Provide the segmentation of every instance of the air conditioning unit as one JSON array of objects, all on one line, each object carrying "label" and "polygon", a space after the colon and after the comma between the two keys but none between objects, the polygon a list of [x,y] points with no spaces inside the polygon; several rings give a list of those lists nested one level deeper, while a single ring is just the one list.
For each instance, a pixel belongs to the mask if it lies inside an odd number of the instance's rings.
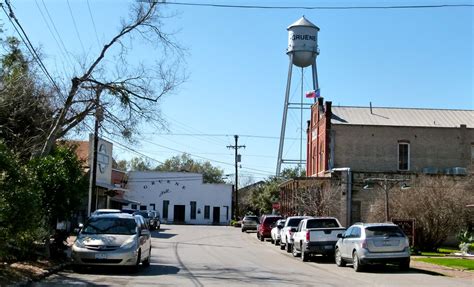
[{"label": "air conditioning unit", "polygon": [[467,175],[467,169],[462,167],[453,167],[452,170],[453,173],[451,174],[458,175]]},{"label": "air conditioning unit", "polygon": [[438,174],[439,171],[438,168],[432,167],[426,167],[422,169],[422,172],[425,174]]}]

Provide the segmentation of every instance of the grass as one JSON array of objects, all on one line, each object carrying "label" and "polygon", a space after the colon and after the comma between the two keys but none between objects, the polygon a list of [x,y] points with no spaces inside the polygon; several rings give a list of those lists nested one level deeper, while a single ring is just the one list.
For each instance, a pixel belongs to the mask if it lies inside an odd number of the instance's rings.
[{"label": "grass", "polygon": [[419,261],[420,261],[428,263],[440,265],[454,268],[459,269],[470,270],[470,271],[474,270],[474,260],[469,259],[455,258],[442,258],[436,257],[438,258],[418,258],[414,260]]}]

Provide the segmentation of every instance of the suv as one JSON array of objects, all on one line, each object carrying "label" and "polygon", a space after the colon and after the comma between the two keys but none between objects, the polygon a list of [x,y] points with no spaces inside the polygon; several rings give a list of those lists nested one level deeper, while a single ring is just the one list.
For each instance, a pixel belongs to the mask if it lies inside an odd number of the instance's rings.
[{"label": "suv", "polygon": [[257,230],[258,221],[258,217],[253,215],[248,215],[243,218],[241,227],[241,231],[244,232],[248,230]]},{"label": "suv", "polygon": [[345,266],[346,262],[351,262],[355,271],[358,272],[362,270],[365,265],[373,263],[395,263],[399,265],[400,269],[405,270],[409,269],[410,259],[410,248],[408,238],[398,226],[392,223],[356,223],[348,228],[344,233],[339,235],[339,239],[336,244],[335,251],[335,259],[337,266],[341,267]]},{"label": "suv", "polygon": [[260,241],[264,241],[266,239],[264,238],[269,238],[271,237],[271,233],[272,225],[278,220],[282,219],[282,216],[276,215],[263,215],[260,220],[260,222],[257,229],[257,237]]}]

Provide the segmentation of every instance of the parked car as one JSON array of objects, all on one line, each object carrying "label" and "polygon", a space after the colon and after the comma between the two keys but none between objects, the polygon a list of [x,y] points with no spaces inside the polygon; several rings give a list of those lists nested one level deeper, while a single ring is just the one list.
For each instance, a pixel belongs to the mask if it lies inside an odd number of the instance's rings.
[{"label": "parked car", "polygon": [[408,238],[398,226],[392,223],[357,223],[348,228],[340,237],[336,244],[335,255],[335,259],[337,266],[343,267],[348,262],[352,263],[355,271],[360,272],[367,264],[378,263],[395,263],[399,265],[400,269],[404,270],[409,269],[410,261],[410,248]]},{"label": "parked car", "polygon": [[328,255],[333,256],[335,251],[335,245],[338,240],[338,235],[342,234],[345,230],[345,228],[341,226],[338,220],[333,217],[316,217],[312,218],[301,220],[293,237],[293,257],[301,256],[302,261],[307,261],[310,256],[316,254]]},{"label": "parked car", "polygon": [[132,214],[135,215],[139,215],[143,217],[146,223],[147,227],[151,230],[152,230],[151,223],[151,219],[149,215],[148,211],[144,210],[139,210],[141,211],[136,211]]},{"label": "parked car", "polygon": [[273,226],[272,230],[271,231],[271,242],[276,245],[278,245],[280,241],[280,232],[284,225],[286,220],[285,219],[281,219],[277,221],[276,222]]},{"label": "parked car", "polygon": [[148,215],[150,219],[150,228],[154,230],[159,230],[161,225],[161,221],[159,212],[154,210],[148,212]]},{"label": "parked car", "polygon": [[292,252],[293,240],[293,236],[294,232],[296,232],[298,224],[300,223],[300,221],[306,218],[312,218],[309,216],[292,216],[287,218],[284,226],[281,231],[280,245],[280,249],[282,250],[286,249],[288,253]]},{"label": "parked car", "polygon": [[282,219],[282,216],[276,215],[264,215],[260,218],[259,223],[257,229],[257,237],[260,241],[264,241],[266,237],[267,238],[271,238],[271,227],[277,220]]},{"label": "parked car", "polygon": [[257,226],[259,222],[259,220],[257,216],[253,215],[248,215],[243,218],[241,226],[241,231],[244,232],[248,230],[257,230]]},{"label": "parked car", "polygon": [[91,217],[84,225],[77,237],[73,245],[71,254],[74,266],[77,269],[85,265],[130,266],[137,270],[140,263],[147,267],[150,263],[151,253],[151,236],[143,218],[139,216],[121,213],[111,213]]},{"label": "parked car", "polygon": [[91,213],[91,216],[101,215],[102,214],[116,213],[120,213],[123,211],[116,209],[99,209],[95,210],[95,211]]}]

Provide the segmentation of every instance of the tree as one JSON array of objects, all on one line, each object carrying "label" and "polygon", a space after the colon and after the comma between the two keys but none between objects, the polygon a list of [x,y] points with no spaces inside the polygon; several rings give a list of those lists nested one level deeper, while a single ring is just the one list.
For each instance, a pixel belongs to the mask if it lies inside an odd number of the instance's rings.
[{"label": "tree", "polygon": [[188,154],[183,154],[180,156],[175,156],[170,159],[167,159],[164,163],[157,166],[154,170],[161,171],[179,171],[199,173],[203,174],[203,179],[204,183],[224,183],[223,176],[223,170],[213,166],[209,161],[201,162],[193,160]]},{"label": "tree", "polygon": [[44,209],[44,214],[49,227],[54,230],[56,226],[56,222],[59,221],[70,219],[74,211],[80,209],[82,201],[87,196],[88,180],[82,169],[82,164],[75,152],[75,147],[63,145],[55,148],[50,155],[33,159],[29,165],[39,186],[43,192],[42,205]]},{"label": "tree", "polygon": [[301,183],[302,186],[293,194],[294,198],[293,202],[297,207],[298,213],[302,215],[304,214],[314,216],[333,216],[338,217],[340,212],[341,186],[339,181],[317,179],[319,180],[308,180],[307,183]]},{"label": "tree", "polygon": [[26,58],[21,50],[19,41],[13,37],[9,37],[3,43],[6,52],[0,58],[0,130],[0,137],[8,147],[10,149],[20,156],[21,160],[26,161],[34,154],[39,151],[44,143],[46,136],[45,131],[50,127],[53,112],[50,103],[50,99],[52,94],[49,88],[41,82],[40,78],[34,72],[35,65]]},{"label": "tree", "polygon": [[[434,176],[422,175],[412,179],[410,183],[410,189],[406,189],[394,188],[389,191],[389,204],[392,218],[400,218],[405,219],[412,218],[416,220],[416,240],[415,244],[422,250],[434,250],[438,247],[447,239],[449,235],[453,235],[466,228],[468,223],[469,216],[466,204],[474,201],[474,182],[472,176],[459,177],[451,176]],[[375,204],[374,212],[371,221],[384,221],[384,199],[379,199]]]},{"label": "tree", "polygon": [[128,165],[129,170],[134,171],[147,171],[152,170],[150,162],[145,159],[146,158],[134,157],[136,158],[132,158]]},{"label": "tree", "polygon": [[42,191],[38,186],[30,170],[26,168],[14,154],[0,141],[0,261],[6,260],[23,259],[30,257],[34,254],[34,242],[42,240],[46,235],[43,222],[43,214],[42,203],[43,195]]},{"label": "tree", "polygon": [[[100,106],[104,117],[102,126],[109,135],[120,135],[129,139],[140,123],[144,121],[154,124],[160,129],[164,124],[157,103],[161,97],[172,92],[186,79],[180,72],[180,62],[184,52],[172,39],[171,35],[163,30],[162,19],[166,17],[158,9],[158,1],[141,1],[136,3],[132,6],[129,19],[123,22],[117,34],[110,39],[91,62],[85,65],[80,75],[73,76],[69,84],[64,90],[56,90],[55,110],[53,116],[53,122],[46,131],[46,138],[41,150],[41,155],[49,154],[57,140],[87,121]],[[161,49],[164,58],[152,66],[143,64],[133,65],[127,58],[127,48],[125,42],[136,36],[152,45],[156,50]],[[8,0],[5,4],[15,20],[14,13]],[[116,63],[116,67],[109,67],[109,63]]]}]

